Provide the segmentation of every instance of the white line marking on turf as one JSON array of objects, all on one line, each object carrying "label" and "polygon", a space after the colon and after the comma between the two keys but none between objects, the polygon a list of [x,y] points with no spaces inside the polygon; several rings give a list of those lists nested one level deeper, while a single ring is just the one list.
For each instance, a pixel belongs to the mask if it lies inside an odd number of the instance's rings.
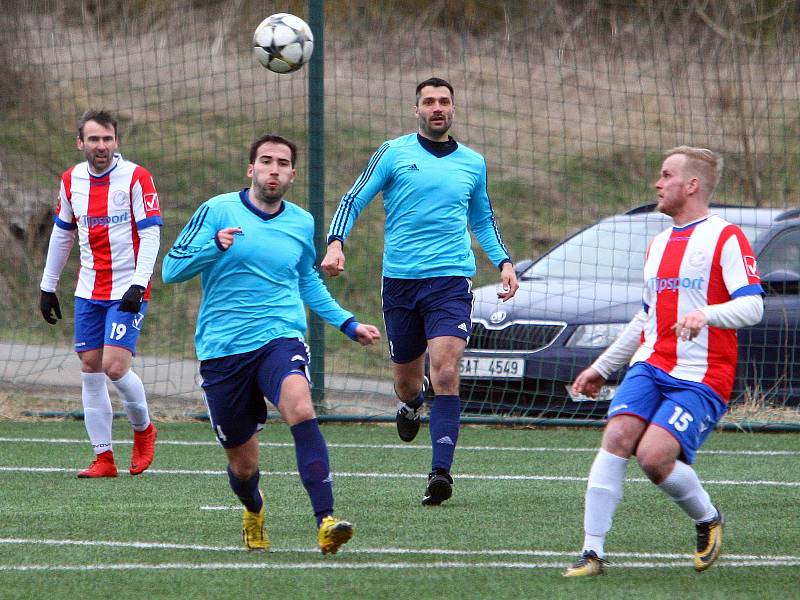
[{"label": "white line marking on turf", "polygon": [[[15,538],[0,538],[0,545],[92,546],[122,548],[187,550],[221,552],[246,552],[243,546],[220,546],[134,541],[127,542],[96,540],[66,540]],[[360,548],[347,546],[347,554],[408,555],[487,556],[571,557],[575,555],[574,551],[523,550],[517,549],[497,549],[467,550],[432,548],[413,549],[405,548]],[[652,560],[659,559],[692,561],[692,554],[668,553],[613,552],[607,553],[607,557],[631,558]],[[800,556],[737,554],[724,554],[725,561],[757,561],[800,562]],[[268,553],[304,553],[319,554],[319,548],[277,548],[273,546]]]},{"label": "white line marking on turf", "polygon": [[[561,482],[586,482],[588,477],[521,475],[492,475],[460,474],[456,476],[460,480],[500,481],[538,481]],[[703,485],[757,486],[780,487],[800,487],[800,481],[740,480],[704,480]],[[339,472],[335,472],[334,476],[339,477],[393,479],[421,479],[423,475],[411,473]],[[148,469],[147,473],[161,475],[204,475],[215,476],[228,475],[225,471],[213,470],[162,469]],[[75,468],[45,467],[22,467],[0,466],[0,472],[49,473],[76,472]],[[262,471],[262,475],[269,476],[284,476],[297,477],[298,473],[294,471]],[[628,478],[625,482],[642,483],[650,483],[647,478]]]},{"label": "white line marking on turf", "polygon": [[[562,569],[571,564],[558,562],[548,563],[510,562],[411,562],[407,563],[361,562],[346,562],[337,560],[337,562],[264,563],[133,563],[78,565],[0,565],[0,571],[36,571],[43,572],[149,570],[292,570],[325,569],[344,570],[359,570],[376,569],[380,570],[427,569]],[[716,562],[715,569],[735,567],[768,567],[787,566],[792,567],[800,565],[800,561],[791,562],[754,561]],[[612,569],[625,568],[690,568],[691,563],[687,561],[678,562],[636,562],[614,563]]]},{"label": "white line marking on turf", "polygon": [[[548,452],[561,452],[594,453],[598,452],[598,447],[515,447],[493,446],[458,446],[459,451],[519,452],[541,453]],[[800,456],[800,451],[776,450],[701,450],[698,454],[707,455],[783,456]],[[430,450],[430,446],[421,444],[380,444],[328,443],[328,448],[365,449],[373,449]],[[86,444],[86,439],[54,438],[0,437],[0,442],[70,444]],[[158,445],[193,446],[220,446],[216,441],[159,440]],[[260,447],[294,448],[294,444],[290,442],[259,442]],[[113,443],[121,445],[132,444],[132,440],[113,440]]]}]

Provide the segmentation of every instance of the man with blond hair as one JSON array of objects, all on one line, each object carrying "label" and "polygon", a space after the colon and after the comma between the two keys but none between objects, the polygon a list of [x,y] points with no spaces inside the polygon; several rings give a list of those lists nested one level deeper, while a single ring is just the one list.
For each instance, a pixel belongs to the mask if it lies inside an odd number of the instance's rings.
[{"label": "man with blond hair", "polygon": [[655,186],[658,198],[656,209],[672,218],[673,226],[654,237],[645,258],[643,305],[618,339],[588,368],[581,372],[571,386],[575,393],[595,396],[610,374],[627,363],[631,365],[608,408],[608,420],[599,451],[590,470],[585,498],[583,554],[563,574],[568,577],[601,575],[604,571],[604,543],[622,494],[628,460],[634,453],[646,476],[672,499],[695,523],[697,536],[694,566],[697,571],[707,570],[720,555],[724,515],[715,507],[691,465],[697,451],[726,410],[735,377],[737,354],[736,329],[756,324],[763,315],[762,289],[752,248],[740,228],[711,213],[708,203],[720,178],[723,159],[708,149],[680,146],[667,151]]}]

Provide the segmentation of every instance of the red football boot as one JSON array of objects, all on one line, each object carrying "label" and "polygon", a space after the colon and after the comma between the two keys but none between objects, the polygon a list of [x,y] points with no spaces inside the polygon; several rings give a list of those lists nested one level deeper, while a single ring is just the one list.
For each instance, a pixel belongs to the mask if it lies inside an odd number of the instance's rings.
[{"label": "red football boot", "polygon": [[147,469],[153,461],[157,430],[152,421],[146,430],[139,432],[134,430],[134,440],[130,468],[131,475],[136,475],[141,473]]},{"label": "red football boot", "polygon": [[78,473],[77,478],[92,478],[113,477],[117,477],[117,469],[114,461],[113,452],[110,450],[97,455],[95,459],[88,468]]}]

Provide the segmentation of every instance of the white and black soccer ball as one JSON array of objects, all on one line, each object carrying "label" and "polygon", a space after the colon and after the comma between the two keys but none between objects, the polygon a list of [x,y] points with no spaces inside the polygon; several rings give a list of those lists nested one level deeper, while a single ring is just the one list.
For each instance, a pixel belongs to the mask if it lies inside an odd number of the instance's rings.
[{"label": "white and black soccer ball", "polygon": [[288,73],[298,70],[309,61],[313,52],[314,42],[312,33],[307,23],[302,19],[294,15],[286,13],[277,13],[266,18],[256,28],[253,39],[253,44],[255,56],[262,65],[271,71],[278,73]]}]

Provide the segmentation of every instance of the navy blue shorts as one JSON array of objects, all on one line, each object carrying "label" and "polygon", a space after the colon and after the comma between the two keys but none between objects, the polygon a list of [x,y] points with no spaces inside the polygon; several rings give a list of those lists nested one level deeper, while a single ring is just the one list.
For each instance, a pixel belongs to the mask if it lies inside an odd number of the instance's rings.
[{"label": "navy blue shorts", "polygon": [[136,355],[136,345],[148,306],[148,302],[143,302],[138,313],[123,312],[119,310],[120,300],[102,301],[76,297],[74,308],[74,348],[76,352],[80,353],[108,346],[115,346],[128,349],[132,355]]},{"label": "navy blue shorts", "polygon": [[279,400],[280,387],[287,376],[294,373],[303,375],[310,382],[309,370],[310,356],[308,348],[301,339],[279,338],[271,341],[259,349],[244,353],[201,361],[200,370],[204,394],[212,427],[221,445],[226,448],[236,447],[246,442],[256,432],[263,428],[267,417],[265,398],[277,407]]},{"label": "navy blue shorts", "polygon": [[472,326],[471,318],[473,298],[470,279],[462,276],[450,276],[419,279],[402,279],[383,277],[382,295],[384,320],[392,362],[399,364],[409,363],[425,353],[428,339],[444,336],[459,337],[466,340],[469,336]]}]

